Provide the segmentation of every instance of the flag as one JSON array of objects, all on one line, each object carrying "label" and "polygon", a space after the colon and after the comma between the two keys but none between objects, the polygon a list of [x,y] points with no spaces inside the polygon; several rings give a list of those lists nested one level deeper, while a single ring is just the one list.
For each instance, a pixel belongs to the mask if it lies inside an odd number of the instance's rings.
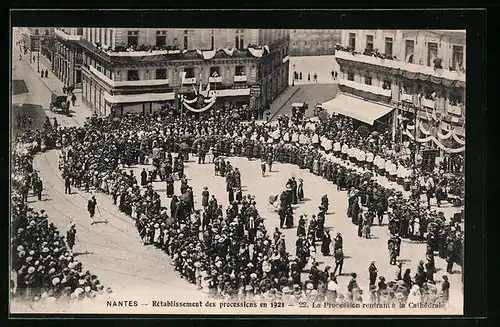
[{"label": "flag", "polygon": [[202,92],[202,77],[200,72],[200,79],[199,77],[200,82],[198,94],[201,94]]},{"label": "flag", "polygon": [[207,86],[204,92],[204,96],[208,98],[209,96],[210,87],[210,83],[207,83]]}]

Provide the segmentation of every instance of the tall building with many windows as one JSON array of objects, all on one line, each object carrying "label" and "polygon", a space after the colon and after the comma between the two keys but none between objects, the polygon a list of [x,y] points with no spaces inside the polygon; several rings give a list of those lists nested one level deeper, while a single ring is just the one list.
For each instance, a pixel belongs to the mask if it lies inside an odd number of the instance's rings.
[{"label": "tall building with many windows", "polygon": [[257,29],[184,29],[150,28],[146,29],[128,28],[84,28],[79,43],[82,49],[82,92],[84,101],[101,114],[153,111],[167,103],[176,103],[179,94],[187,94],[198,88],[209,89],[209,96],[216,95],[219,102],[244,103],[251,107],[260,108],[267,105],[279,95],[288,85],[288,69],[289,31],[282,29],[267,30]]},{"label": "tall building with many windows", "polygon": [[296,29],[290,31],[290,56],[314,56],[335,55],[335,46],[341,42],[341,30],[311,29]]},{"label": "tall building with many windows", "polygon": [[67,85],[73,85],[77,88],[81,88],[82,76],[81,66],[83,62],[82,48],[79,43],[83,35],[83,28],[56,28],[54,31],[55,40],[54,49],[54,54],[52,62],[52,70],[57,77]]},{"label": "tall building with many windows", "polygon": [[[396,108],[397,117],[412,120],[418,119],[430,123],[439,122],[439,129],[445,132],[454,129],[458,135],[465,135],[465,89],[466,31],[445,30],[341,30],[341,45],[337,47],[335,56],[339,67],[339,86],[341,91],[375,102],[383,103]],[[398,120],[393,119],[395,130]]]}]

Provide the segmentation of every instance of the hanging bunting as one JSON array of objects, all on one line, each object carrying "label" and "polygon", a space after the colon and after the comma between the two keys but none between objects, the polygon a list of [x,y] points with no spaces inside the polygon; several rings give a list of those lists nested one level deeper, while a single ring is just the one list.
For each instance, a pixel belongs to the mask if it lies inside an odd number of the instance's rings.
[{"label": "hanging bunting", "polygon": [[446,135],[439,133],[441,132],[437,132],[436,136],[437,135],[439,139],[445,140],[450,138],[451,137],[455,134],[454,130],[450,130]]},{"label": "hanging bunting", "polygon": [[203,112],[211,108],[215,103],[215,101],[213,101],[209,103],[205,106],[201,108],[194,108],[189,105],[189,104],[184,101],[186,99],[182,98],[182,105],[187,109],[193,112],[194,112],[198,113]]},{"label": "hanging bunting", "polygon": [[465,140],[463,140],[455,133],[453,136],[454,140],[458,143],[462,145],[465,145]]},{"label": "hanging bunting", "polygon": [[[448,153],[459,153],[464,151],[465,150],[465,146],[463,146],[459,148],[454,149],[448,148],[445,146],[437,139],[433,136],[428,136],[428,137],[421,139],[423,138],[417,138],[416,141],[420,143],[424,143],[426,142],[433,141],[437,146],[443,150]],[[415,140],[415,138],[412,134],[405,130],[404,134],[408,136],[410,139]]]}]

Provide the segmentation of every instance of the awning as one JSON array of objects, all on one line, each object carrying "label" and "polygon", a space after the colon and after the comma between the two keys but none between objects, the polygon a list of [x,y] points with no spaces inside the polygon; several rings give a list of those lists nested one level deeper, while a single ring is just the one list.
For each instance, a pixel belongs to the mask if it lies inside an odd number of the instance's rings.
[{"label": "awning", "polygon": [[209,92],[209,97],[217,96],[218,97],[240,96],[246,96],[250,95],[250,88],[245,88],[243,89],[231,89],[211,90]]},{"label": "awning", "polygon": [[175,95],[172,91],[168,93],[145,93],[141,94],[119,95],[115,95],[111,96],[107,92],[104,97],[106,101],[112,104],[123,103],[147,102],[155,102],[173,100],[175,99]]},{"label": "awning", "polygon": [[340,94],[333,99],[323,103],[322,106],[329,114],[335,112],[355,119],[371,125],[379,118],[394,110],[394,108],[378,104],[353,97],[342,94]]}]

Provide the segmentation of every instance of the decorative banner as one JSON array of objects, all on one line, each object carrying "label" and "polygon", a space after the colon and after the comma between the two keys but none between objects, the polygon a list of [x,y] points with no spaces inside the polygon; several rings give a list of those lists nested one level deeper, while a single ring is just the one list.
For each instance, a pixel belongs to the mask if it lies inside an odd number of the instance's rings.
[{"label": "decorative banner", "polygon": [[183,101],[182,100],[182,105],[187,109],[193,112],[194,112],[198,113],[203,112],[211,108],[215,103],[215,101],[213,101],[209,103],[205,106],[201,108],[197,109],[193,108],[187,103]]},{"label": "decorative banner", "polygon": [[465,145],[465,140],[460,139],[456,133],[454,133],[453,136],[454,140],[458,143],[462,145]]},{"label": "decorative banner", "polygon": [[[432,141],[440,148],[446,152],[449,153],[459,153],[464,151],[465,150],[465,146],[463,146],[459,148],[454,149],[448,148],[445,146],[438,140],[433,136],[429,136],[423,139],[417,138],[416,141],[420,143],[422,143]],[[414,136],[410,133],[408,131],[404,131],[405,135],[406,135],[413,140],[415,140]]]},{"label": "decorative banner", "polygon": [[437,134],[438,138],[443,140],[447,139],[451,137],[456,134],[455,133],[454,130],[450,130],[446,135],[442,134],[439,132],[437,132]]}]

